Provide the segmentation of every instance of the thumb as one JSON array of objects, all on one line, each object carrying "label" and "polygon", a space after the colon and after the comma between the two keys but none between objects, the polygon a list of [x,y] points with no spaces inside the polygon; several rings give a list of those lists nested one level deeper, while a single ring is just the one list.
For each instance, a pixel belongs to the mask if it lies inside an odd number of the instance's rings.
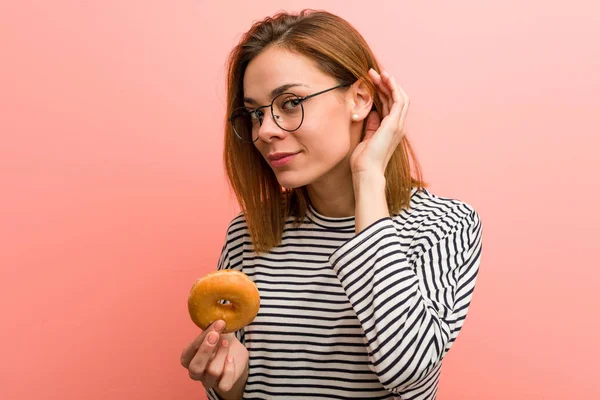
[{"label": "thumb", "polygon": [[365,129],[364,140],[370,139],[374,134],[380,126],[381,120],[379,115],[377,111],[373,110],[369,114],[366,119],[365,125]]}]

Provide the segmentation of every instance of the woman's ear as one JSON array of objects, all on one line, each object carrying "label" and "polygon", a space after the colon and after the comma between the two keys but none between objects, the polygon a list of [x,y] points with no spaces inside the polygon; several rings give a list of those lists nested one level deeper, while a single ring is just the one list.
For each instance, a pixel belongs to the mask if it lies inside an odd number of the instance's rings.
[{"label": "woman's ear", "polygon": [[370,111],[373,109],[374,105],[373,99],[363,78],[361,78],[352,85],[349,91],[352,98],[350,113],[350,118],[355,122],[362,121],[366,119]]}]

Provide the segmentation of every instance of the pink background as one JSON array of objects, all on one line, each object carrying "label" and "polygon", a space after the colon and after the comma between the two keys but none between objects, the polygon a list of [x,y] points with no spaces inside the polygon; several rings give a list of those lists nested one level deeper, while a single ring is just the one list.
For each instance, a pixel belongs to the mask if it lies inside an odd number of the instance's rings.
[{"label": "pink background", "polygon": [[227,224],[237,209],[226,187],[221,161],[225,57],[251,22],[282,9],[325,8],[351,21],[367,39],[384,67],[396,76],[412,100],[407,126],[433,193],[463,199],[478,208],[485,226],[482,269],[470,315],[443,369],[439,399],[567,399],[600,398],[598,358],[600,263],[597,256],[599,216],[598,197],[600,98],[600,7],[594,1],[436,1],[432,2],[298,1],[211,2],[207,1],[7,1],[0,1],[0,282],[1,330],[0,399],[204,399],[201,384],[191,381],[179,363],[180,351],[198,332],[186,313],[187,292],[196,278],[215,268]]}]

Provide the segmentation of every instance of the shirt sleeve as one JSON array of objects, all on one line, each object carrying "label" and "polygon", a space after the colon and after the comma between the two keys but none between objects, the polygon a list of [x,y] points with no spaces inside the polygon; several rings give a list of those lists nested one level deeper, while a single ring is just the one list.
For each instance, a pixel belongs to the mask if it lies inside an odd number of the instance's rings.
[{"label": "shirt sleeve", "polygon": [[[228,228],[224,244],[221,251],[217,267],[217,270],[232,269],[242,271],[242,265],[241,248],[237,243],[240,239],[236,233],[235,224],[235,219]],[[209,400],[222,400],[213,388],[205,389]],[[245,340],[244,330],[242,329],[235,332],[235,336],[241,343],[245,345]],[[243,235],[241,238],[243,242]]]},{"label": "shirt sleeve", "polygon": [[409,260],[401,245],[402,238],[392,218],[384,218],[372,224],[336,250],[330,257],[331,265],[338,276],[363,328],[371,368],[386,389],[398,393],[408,389],[438,366],[456,338],[464,322],[471,300],[480,263],[481,247],[481,224],[478,214],[469,206],[463,204],[452,208],[441,217],[422,224],[416,238],[419,242],[420,253],[412,256]]}]

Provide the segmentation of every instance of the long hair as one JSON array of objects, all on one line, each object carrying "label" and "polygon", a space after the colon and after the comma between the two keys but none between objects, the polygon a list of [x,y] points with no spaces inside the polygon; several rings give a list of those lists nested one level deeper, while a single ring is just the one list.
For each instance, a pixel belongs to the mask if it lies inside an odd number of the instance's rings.
[{"label": "long hair", "polygon": [[[280,13],[255,23],[231,52],[228,61],[227,116],[235,109],[243,106],[243,77],[249,62],[265,49],[272,45],[306,56],[316,61],[317,66],[325,73],[333,77],[341,84],[352,84],[362,78],[374,100],[374,107],[381,113],[382,105],[376,93],[376,88],[367,75],[370,68],[380,72],[377,62],[367,43],[351,24],[338,16],[322,11],[305,10],[296,14]],[[285,189],[279,184],[273,171],[254,146],[237,139],[231,124],[225,123],[224,161],[227,177],[245,216],[255,252],[266,252],[280,244],[285,222],[292,215],[296,224],[304,220],[309,203],[307,188]],[[391,214],[397,213],[409,205],[411,188],[423,186],[420,167],[408,140],[404,137],[391,158],[385,171],[387,204]]]}]

